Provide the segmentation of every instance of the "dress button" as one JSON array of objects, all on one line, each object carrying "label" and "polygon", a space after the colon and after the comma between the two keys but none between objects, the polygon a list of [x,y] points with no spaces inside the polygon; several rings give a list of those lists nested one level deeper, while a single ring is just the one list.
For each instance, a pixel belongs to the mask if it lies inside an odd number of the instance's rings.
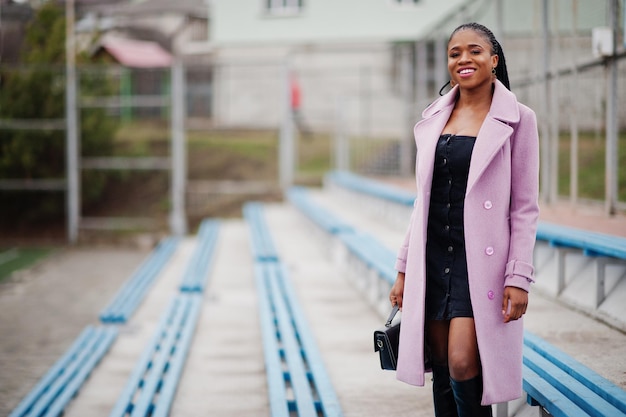
[{"label": "dress button", "polygon": [[448,231],[450,230],[450,226],[449,225],[445,225],[444,228],[447,232]]},{"label": "dress button", "polygon": [[452,252],[453,250],[453,246],[450,246],[447,248],[448,252]]},{"label": "dress button", "polygon": [[484,203],[484,208],[488,210],[492,208],[493,206],[492,202],[490,200],[486,200]]},{"label": "dress button", "polygon": [[491,300],[493,300],[495,296],[494,292],[491,289],[489,292],[488,290],[487,297]]},{"label": "dress button", "polygon": [[450,202],[449,204],[448,202],[446,205],[447,208],[450,208],[451,206]]},{"label": "dress button", "polygon": [[494,251],[494,248],[490,246],[485,249],[485,253],[490,256],[493,255]]},{"label": "dress button", "polygon": [[447,164],[447,160],[445,157],[442,162],[443,162],[443,165],[446,165]]},{"label": "dress button", "polygon": [[452,180],[450,179],[448,179],[448,184],[451,185],[452,184]]},{"label": "dress button", "polygon": [[450,268],[446,267],[444,270],[444,273],[447,274],[450,272]]}]

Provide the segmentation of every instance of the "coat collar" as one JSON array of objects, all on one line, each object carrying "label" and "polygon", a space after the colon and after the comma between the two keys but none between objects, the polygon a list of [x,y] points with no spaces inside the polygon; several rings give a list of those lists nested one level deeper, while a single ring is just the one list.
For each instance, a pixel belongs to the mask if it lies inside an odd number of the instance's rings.
[{"label": "coat collar", "polygon": [[[473,150],[466,193],[470,192],[490,162],[513,132],[512,124],[518,123],[520,119],[519,107],[515,95],[506,88],[500,81],[496,81],[494,92],[490,109],[479,131]],[[459,87],[456,87],[426,108],[422,114],[423,118],[415,127],[416,137],[438,138],[442,131],[454,107]],[[437,140],[421,141],[421,149],[426,158],[434,157],[435,148]],[[420,170],[418,174],[428,185],[432,180],[432,161],[429,160]]]},{"label": "coat collar", "polygon": [[[517,123],[520,119],[519,108],[517,104],[516,96],[510,91],[498,80],[496,80],[492,101],[488,116],[506,123]],[[454,106],[458,92],[458,86],[455,86],[452,90],[434,102],[423,111],[422,118],[429,118],[450,107]]]}]

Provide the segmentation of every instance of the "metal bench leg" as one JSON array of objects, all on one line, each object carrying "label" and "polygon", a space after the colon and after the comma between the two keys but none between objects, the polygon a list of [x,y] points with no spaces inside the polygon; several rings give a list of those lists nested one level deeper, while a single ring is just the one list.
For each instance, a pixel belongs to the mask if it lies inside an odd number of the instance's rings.
[{"label": "metal bench leg", "polygon": [[604,300],[606,296],[605,287],[605,274],[607,262],[608,259],[603,257],[596,257],[596,294],[595,307],[597,308],[601,305]]},{"label": "metal bench leg", "polygon": [[560,295],[563,291],[565,287],[565,277],[566,273],[565,260],[567,253],[567,249],[560,248],[556,248],[557,256],[557,295]]},{"label": "metal bench leg", "polygon": [[508,403],[499,403],[495,405],[495,417],[508,417]]},{"label": "metal bench leg", "polygon": [[369,301],[373,304],[375,304],[379,297],[379,288],[378,284],[379,278],[378,274],[376,270],[372,268],[368,272],[368,283],[366,291],[369,295]]}]

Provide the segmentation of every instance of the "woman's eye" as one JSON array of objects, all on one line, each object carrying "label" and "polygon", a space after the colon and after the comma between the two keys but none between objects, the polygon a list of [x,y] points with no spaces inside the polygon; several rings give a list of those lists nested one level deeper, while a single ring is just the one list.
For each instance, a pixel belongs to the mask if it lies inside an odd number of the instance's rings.
[{"label": "woman's eye", "polygon": [[472,54],[480,54],[481,52],[480,50],[474,49],[476,50],[472,50]]},{"label": "woman's eye", "polygon": [[457,53],[452,53],[448,56],[451,58],[455,58],[459,56],[459,54]]}]

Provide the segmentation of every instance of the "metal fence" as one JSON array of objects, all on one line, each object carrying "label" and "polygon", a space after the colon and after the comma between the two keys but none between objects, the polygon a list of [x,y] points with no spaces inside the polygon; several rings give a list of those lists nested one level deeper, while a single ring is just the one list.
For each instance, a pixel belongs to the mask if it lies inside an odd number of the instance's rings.
[{"label": "metal fence", "polygon": [[[269,129],[279,132],[280,186],[290,186],[299,171],[299,158],[307,149],[306,132],[331,135],[334,141],[330,155],[335,167],[368,175],[411,176],[415,150],[411,130],[426,105],[436,99],[439,88],[447,79],[445,46],[450,32],[460,23],[470,20],[483,21],[494,29],[505,49],[513,91],[520,101],[535,109],[540,124],[542,201],[550,204],[564,199],[575,205],[591,203],[604,206],[608,215],[626,209],[626,157],[626,73],[622,31],[623,3],[616,0],[595,1],[571,0],[522,2],[511,0],[475,0],[441,25],[428,38],[398,43],[379,42],[344,45],[289,46],[270,50],[245,48],[217,53],[210,65],[187,68],[141,71],[117,67],[78,67],[77,107],[82,119],[89,110],[103,109],[108,117],[123,123],[139,117],[167,121],[173,145],[167,155],[151,155],[146,159],[107,159],[108,155],[83,155],[79,171],[118,170],[132,171],[154,169],[170,173],[170,204],[174,207],[170,219],[181,231],[188,191],[185,175],[185,133],[193,119],[209,121],[206,125],[219,128]],[[13,103],[0,103],[0,132],[41,131],[67,135],[65,114],[56,114],[46,120],[6,113]],[[70,192],[70,186],[63,168],[46,177],[1,178],[0,190],[50,190]],[[65,89],[65,68],[47,68],[49,88],[62,100]],[[613,48],[599,55],[595,27],[607,27],[614,42]],[[102,220],[80,218],[80,227],[102,227]],[[294,84],[300,93],[300,106],[294,110],[293,97]],[[34,69],[13,68],[26,74]],[[202,199],[197,192],[190,200]]]},{"label": "metal fence", "polygon": [[[520,100],[531,104],[538,114],[541,140],[541,189],[543,201],[550,203],[567,199],[572,205],[589,204],[604,205],[607,215],[626,209],[626,173],[621,169],[626,161],[626,140],[625,129],[626,91],[624,85],[626,78],[625,57],[623,43],[623,2],[611,0],[593,3],[582,9],[578,0],[546,2],[533,5],[541,23],[526,40],[510,37],[504,39],[513,50],[523,42],[527,58],[537,63],[535,71],[515,75],[512,85]],[[596,28],[580,27],[580,22],[585,20],[585,14],[595,15]]]},{"label": "metal fence", "polygon": [[[132,69],[116,66],[81,66],[69,79],[65,68],[50,66],[26,67],[1,67],[0,72],[5,83],[20,83],[12,85],[15,94],[3,94],[0,104],[0,134],[6,154],[2,155],[6,166],[11,163],[16,166],[4,172],[14,172],[14,178],[0,178],[0,192],[22,193],[21,199],[32,200],[39,205],[47,205],[51,191],[65,193],[69,241],[76,241],[79,230],[153,229],[161,224],[163,219],[140,216],[129,216],[121,213],[116,217],[87,217],[84,213],[90,195],[102,191],[103,177],[118,172],[112,176],[144,175],[148,172],[164,172],[166,177],[161,189],[163,195],[169,195],[169,223],[173,234],[186,233],[186,223],[184,214],[185,192],[185,130],[184,125],[186,101],[194,106],[191,112],[208,108],[209,99],[198,94],[185,96],[185,70],[179,62],[171,68],[159,69]],[[169,143],[165,151],[157,155],[143,152],[138,157],[137,152],[113,154],[113,138],[101,135],[113,135],[117,128],[133,121],[148,119],[168,126],[165,143]],[[12,153],[14,161],[7,161],[10,148],[20,148],[20,143],[29,143],[33,152]],[[75,93],[73,118],[67,107],[67,93],[70,89]],[[56,141],[56,145],[51,148],[50,141]]]},{"label": "metal fence", "polygon": [[[483,22],[493,28],[505,49],[512,88],[519,100],[534,109],[538,117],[541,146],[541,197],[546,204],[566,200],[574,204],[604,204],[607,214],[626,209],[626,174],[619,168],[626,163],[626,102],[624,59],[622,41],[622,2],[613,0],[599,1],[571,0],[522,2],[510,0],[475,0],[446,21],[428,38],[394,44],[290,46],[270,60],[261,48],[242,49],[239,54],[222,53],[214,68],[215,106],[214,122],[220,126],[250,126],[273,129],[279,126],[289,148],[285,154],[298,154],[298,149],[307,144],[299,140],[297,121],[302,121],[308,129],[331,133],[336,139],[333,154],[334,166],[368,175],[411,176],[414,153],[412,128],[424,108],[437,97],[437,92],[447,79],[445,46],[449,35],[458,24],[473,20]],[[594,34],[596,28],[606,28],[616,37],[614,50],[598,55],[598,44]],[[290,112],[290,88],[295,77],[303,96],[297,119]],[[297,168],[297,162],[283,156],[283,173]]]}]

